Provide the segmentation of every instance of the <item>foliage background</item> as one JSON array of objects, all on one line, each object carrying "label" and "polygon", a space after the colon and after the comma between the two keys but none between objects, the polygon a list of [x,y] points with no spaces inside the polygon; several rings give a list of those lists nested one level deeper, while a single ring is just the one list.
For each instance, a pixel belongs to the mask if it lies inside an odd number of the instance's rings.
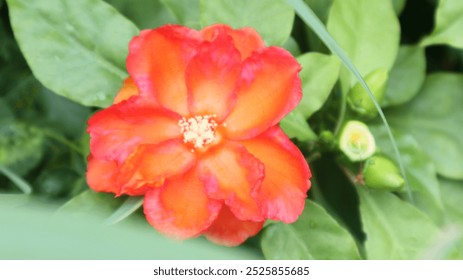
[{"label": "foliage background", "polygon": [[[324,31],[319,28],[310,29],[303,21],[305,11],[289,6],[301,1],[265,0],[248,1],[242,0],[78,0],[0,0],[0,225],[0,259],[134,259],[153,258],[168,259],[183,258],[225,259],[256,258],[279,259],[463,259],[463,133],[463,33],[463,1],[453,0],[305,0],[364,77],[376,69],[389,72],[384,98],[378,100],[394,134],[406,172],[413,199],[403,190],[396,191],[374,190],[360,184],[354,177],[363,165],[351,162],[338,150],[336,140],[344,123],[351,118],[367,122],[374,135],[381,155],[397,162],[384,125],[377,116],[366,118],[352,111],[345,101],[349,91],[357,82],[353,75],[341,64],[345,61],[330,53],[316,34]],[[267,44],[284,46],[301,62],[304,97],[297,109],[283,120],[281,125],[304,152],[314,175],[307,205],[301,218],[295,224],[268,223],[262,233],[237,249],[212,245],[201,238],[180,243],[165,239],[148,226],[138,208],[140,200],[123,198],[115,199],[110,195],[92,193],[84,181],[89,139],[85,132],[87,118],[99,108],[108,106],[126,76],[125,63],[128,41],[142,29],[177,23],[200,29],[218,21],[235,27],[252,26],[260,32]]]}]

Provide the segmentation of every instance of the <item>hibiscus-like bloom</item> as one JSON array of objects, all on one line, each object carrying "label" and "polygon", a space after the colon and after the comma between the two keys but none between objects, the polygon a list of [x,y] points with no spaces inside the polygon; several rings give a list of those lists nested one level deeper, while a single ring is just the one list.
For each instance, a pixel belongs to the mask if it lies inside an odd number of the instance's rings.
[{"label": "hibiscus-like bloom", "polygon": [[145,30],[130,42],[127,69],[130,77],[126,79],[112,106],[96,113],[89,121],[88,131],[91,137],[87,176],[89,186],[96,191],[109,192],[119,195],[144,196],[144,212],[149,223],[161,233],[180,239],[194,237],[202,234],[214,242],[226,245],[237,245],[260,231],[266,219],[278,220],[288,223],[295,221],[303,210],[306,194],[310,186],[310,171],[302,154],[278,126],[279,121],[301,100],[300,64],[285,50],[278,47],[266,47],[258,34],[251,27],[236,30],[224,25],[214,25],[198,31],[180,26],[168,25],[152,30]]}]

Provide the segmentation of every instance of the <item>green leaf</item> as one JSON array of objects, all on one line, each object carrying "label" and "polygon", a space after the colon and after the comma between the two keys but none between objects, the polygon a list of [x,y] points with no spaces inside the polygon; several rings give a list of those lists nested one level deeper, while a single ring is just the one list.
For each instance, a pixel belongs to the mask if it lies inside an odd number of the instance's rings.
[{"label": "green leaf", "polygon": [[129,216],[141,207],[143,203],[143,197],[128,197],[120,207],[106,220],[106,224],[109,225],[117,223],[121,221]]},{"label": "green leaf", "polygon": [[241,0],[230,1],[226,0],[201,0],[200,18],[202,27],[217,23],[222,23],[227,24],[235,28],[248,27],[252,27],[257,30],[264,40],[267,45],[283,45],[290,36],[293,24],[295,14],[293,9],[283,0],[261,0],[257,1]]},{"label": "green leaf", "polygon": [[427,37],[425,37],[421,43],[422,46],[426,46],[438,44],[447,44],[454,47],[459,48],[463,48],[463,38],[461,35],[461,30],[463,30],[463,1],[459,0],[438,0],[438,5],[435,17],[435,26],[433,32]]},{"label": "green leaf", "polygon": [[399,105],[407,102],[413,98],[418,92],[425,78],[426,70],[426,63],[424,49],[416,46],[401,46],[394,65],[390,72],[384,100],[381,105],[384,106],[390,106]]},{"label": "green leaf", "polygon": [[288,39],[283,46],[283,48],[287,50],[294,56],[299,56],[301,53],[301,51],[297,41],[292,37],[289,37]]},{"label": "green leaf", "polygon": [[110,227],[102,225],[100,220],[95,219],[93,212],[77,216],[65,212],[60,215],[50,215],[50,210],[42,204],[37,203],[22,207],[4,207],[0,213],[0,223],[2,227],[0,235],[0,260],[17,259],[48,259],[53,260],[60,259],[83,260],[105,259],[116,260],[124,259],[145,260],[202,259],[206,260],[215,259],[249,259],[257,259],[261,257],[257,252],[244,247],[230,248],[215,245],[201,238],[180,242],[166,238],[157,233],[144,219],[128,219],[124,222]]},{"label": "green leaf", "polygon": [[387,114],[393,128],[413,135],[418,142],[425,148],[425,152],[429,155],[435,164],[438,173],[444,176],[455,179],[463,179],[463,148],[463,135],[461,131],[463,120],[463,112],[460,105],[463,104],[463,95],[461,90],[463,87],[463,75],[459,74],[443,73],[437,73],[428,75],[419,94],[410,102],[403,106],[398,107]]},{"label": "green leaf", "polygon": [[[327,26],[328,30],[340,46],[347,54],[360,72],[364,76],[379,68],[391,69],[397,55],[399,44],[400,34],[399,23],[390,1],[378,0],[335,0],[330,11]],[[348,75],[347,71],[342,71],[341,76],[346,88],[354,83],[354,77]]]},{"label": "green leaf", "polygon": [[[327,21],[330,8],[334,0],[304,0],[306,4],[310,7],[320,20],[324,23]],[[310,47],[310,50],[315,51],[325,52],[326,50],[322,42],[313,31],[313,30],[306,26],[305,25],[305,30],[307,34],[307,40]]]},{"label": "green leaf", "polygon": [[302,67],[300,75],[302,81],[303,95],[302,99],[295,110],[300,111],[305,118],[309,118],[310,116],[321,108],[327,99],[336,82],[339,75],[340,65],[339,59],[334,56],[312,52],[302,55],[297,58]]},{"label": "green leaf", "polygon": [[443,201],[444,201],[444,205],[448,221],[456,224],[463,228],[463,208],[461,206],[463,199],[463,181],[450,180],[442,179],[442,177],[439,181],[440,183]]},{"label": "green leaf", "polygon": [[[438,224],[443,223],[443,205],[439,188],[435,166],[419,144],[410,134],[400,133],[395,133],[396,141],[402,156],[410,186],[412,190],[415,201],[415,206],[428,215]],[[394,153],[386,132],[383,126],[378,125],[374,126],[369,126],[375,137],[376,142],[382,153],[392,159],[394,158]]]},{"label": "green leaf", "polygon": [[397,15],[401,14],[401,13],[403,10],[405,6],[406,2],[406,0],[392,0],[393,7],[395,12]]},{"label": "green leaf", "polygon": [[30,202],[31,198],[31,196],[24,194],[0,194],[0,211],[4,213],[4,210],[10,210],[15,207],[22,206]]},{"label": "green leaf", "polygon": [[311,140],[316,140],[317,136],[310,127],[305,119],[302,114],[298,111],[291,111],[285,118],[281,120],[280,124],[285,133],[291,138],[296,138],[301,141],[305,142]]},{"label": "green leaf", "polygon": [[103,193],[98,193],[92,190],[88,189],[68,201],[58,209],[58,214],[79,216],[91,214],[95,217],[105,218],[112,214],[119,206],[122,202],[121,199],[115,198],[113,194]]},{"label": "green leaf", "polygon": [[304,0],[307,5],[309,6],[322,22],[326,22],[327,21],[330,8],[334,0]]},{"label": "green leaf", "polygon": [[171,12],[178,23],[192,28],[199,29],[201,28],[200,19],[200,0],[160,0]]},{"label": "green leaf", "polygon": [[368,259],[416,259],[422,251],[429,246],[438,232],[437,228],[428,217],[410,204],[403,201],[391,193],[383,191],[367,190],[359,186],[358,191],[360,199],[360,209],[364,232],[368,235],[365,244],[366,252]]},{"label": "green leaf", "polygon": [[463,207],[461,207],[461,203],[463,200],[463,181],[448,180],[444,179],[440,179],[441,188],[442,192],[442,197],[444,200],[445,210],[449,221],[461,225],[463,228]]},{"label": "green leaf", "polygon": [[38,1],[20,0],[8,0],[11,21],[15,36],[24,55],[37,79],[54,92],[84,105],[104,107],[110,105],[114,96],[122,84],[123,79],[127,76],[125,69],[125,61],[128,51],[128,44],[131,38],[138,34],[138,29],[129,21],[118,13],[114,8],[100,0],[81,0],[77,1],[57,0],[42,0]]},{"label": "green leaf", "polygon": [[[453,236],[449,236],[445,236],[440,240],[443,245],[441,245],[437,254],[443,258],[452,258],[463,259],[463,209],[461,206],[463,199],[463,181],[449,180],[441,178],[439,181],[447,219],[447,222],[451,225],[447,225],[447,232],[451,235],[453,232]],[[452,256],[448,252],[450,247],[456,247],[458,253]]]},{"label": "green leaf", "polygon": [[129,1],[123,0],[105,0],[117,9],[124,15],[131,20],[141,29],[146,29],[158,27],[170,23],[175,23],[176,21],[174,17],[160,0],[133,0]]},{"label": "green leaf", "polygon": [[292,224],[274,223],[269,225],[265,230],[262,239],[262,248],[264,256],[268,259],[361,259],[355,241],[348,231],[337,223],[323,208],[312,201],[307,200],[305,208],[298,220]]},{"label": "green leaf", "polygon": [[36,128],[23,123],[12,120],[0,120],[0,166],[5,167],[20,176],[25,174],[34,167],[35,167],[42,157],[43,153],[43,149],[44,137],[40,130]]}]

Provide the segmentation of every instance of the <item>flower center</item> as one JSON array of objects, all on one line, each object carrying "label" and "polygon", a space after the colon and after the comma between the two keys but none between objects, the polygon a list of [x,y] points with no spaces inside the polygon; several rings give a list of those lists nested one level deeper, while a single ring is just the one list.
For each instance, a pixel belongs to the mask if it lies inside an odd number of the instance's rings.
[{"label": "flower center", "polygon": [[216,115],[206,115],[202,116],[196,116],[188,118],[183,117],[178,123],[180,127],[183,134],[184,140],[183,138],[184,143],[189,143],[193,144],[194,148],[202,148],[211,143],[215,140],[215,129],[217,125],[213,118]]}]

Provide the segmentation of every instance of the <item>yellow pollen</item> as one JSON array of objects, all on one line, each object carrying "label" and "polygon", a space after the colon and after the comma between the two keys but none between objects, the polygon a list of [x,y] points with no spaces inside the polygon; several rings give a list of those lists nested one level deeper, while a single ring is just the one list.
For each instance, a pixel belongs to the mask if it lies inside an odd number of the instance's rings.
[{"label": "yellow pollen", "polygon": [[182,118],[178,123],[184,138],[184,143],[192,143],[194,146],[194,148],[202,148],[207,145],[211,143],[215,140],[215,136],[214,132],[217,125],[213,118],[217,115],[206,115],[204,116],[196,116],[188,118]]}]

